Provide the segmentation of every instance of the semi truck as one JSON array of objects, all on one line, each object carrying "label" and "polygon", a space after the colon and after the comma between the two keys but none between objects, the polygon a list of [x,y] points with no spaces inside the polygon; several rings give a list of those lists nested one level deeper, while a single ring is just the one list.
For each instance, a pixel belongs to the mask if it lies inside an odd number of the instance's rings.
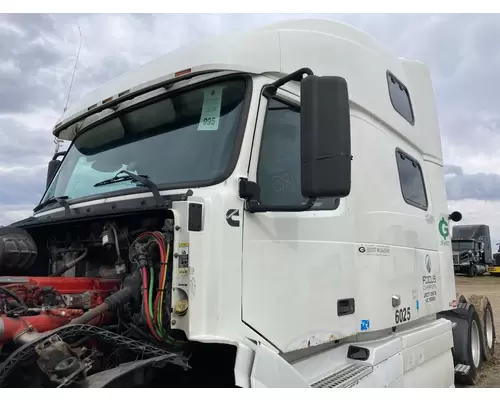
[{"label": "semi truck", "polygon": [[247,32],[211,38],[172,52],[106,83],[70,106],[52,130],[56,138],[70,143],[67,151],[55,153],[48,166],[47,187],[32,216],[0,229],[0,387],[294,387],[317,388],[358,387],[454,387],[456,382],[473,383],[484,361],[494,354],[495,330],[484,322],[493,315],[487,297],[457,299],[450,234],[451,224],[462,219],[460,211],[448,212],[440,133],[429,69],[420,61],[397,57],[367,34],[343,23],[306,19],[281,22]]},{"label": "semi truck", "polygon": [[470,277],[481,275],[488,271],[493,262],[492,250],[491,243],[490,230],[488,225],[454,225],[452,232],[452,239],[453,261],[455,273],[465,274]]}]

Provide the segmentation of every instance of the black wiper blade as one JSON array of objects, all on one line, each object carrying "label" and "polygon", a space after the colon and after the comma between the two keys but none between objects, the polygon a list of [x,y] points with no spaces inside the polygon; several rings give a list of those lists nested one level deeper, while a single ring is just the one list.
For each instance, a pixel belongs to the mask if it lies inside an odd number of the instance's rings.
[{"label": "black wiper blade", "polygon": [[124,181],[131,181],[135,180],[131,177],[129,176],[115,176],[115,177],[98,182],[95,185],[94,183],[94,187],[97,187],[111,184]]},{"label": "black wiper blade", "polygon": [[[148,176],[144,175],[138,175],[125,170],[120,171],[112,178],[104,180],[95,184],[94,183],[94,187],[102,186],[119,182],[126,181],[132,181],[150,189],[156,201],[157,205],[161,206],[164,203],[160,195],[159,190],[156,184],[151,181]],[[121,175],[125,174],[126,176]]]},{"label": "black wiper blade", "polygon": [[67,201],[70,198],[67,196],[62,196],[58,197],[51,197],[38,205],[33,209],[33,212],[36,212],[44,208],[48,205],[55,203],[57,203],[64,207],[66,211],[66,213],[69,213],[69,205]]}]

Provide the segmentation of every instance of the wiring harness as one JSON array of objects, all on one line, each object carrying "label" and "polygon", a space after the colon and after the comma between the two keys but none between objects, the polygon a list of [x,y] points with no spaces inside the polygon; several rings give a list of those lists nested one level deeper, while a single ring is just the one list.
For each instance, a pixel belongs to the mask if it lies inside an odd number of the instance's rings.
[{"label": "wiring harness", "polygon": [[[146,322],[151,335],[159,342],[163,342],[172,345],[181,345],[185,343],[176,339],[171,336],[165,326],[170,322],[170,311],[164,294],[169,290],[168,279],[168,269],[170,253],[170,242],[169,237],[160,232],[145,232],[140,234],[131,246],[129,255],[130,261],[136,264],[140,268],[142,281],[142,314]],[[157,257],[159,258],[159,270],[155,271],[157,264],[152,259]],[[156,249],[156,255],[153,253]]]}]

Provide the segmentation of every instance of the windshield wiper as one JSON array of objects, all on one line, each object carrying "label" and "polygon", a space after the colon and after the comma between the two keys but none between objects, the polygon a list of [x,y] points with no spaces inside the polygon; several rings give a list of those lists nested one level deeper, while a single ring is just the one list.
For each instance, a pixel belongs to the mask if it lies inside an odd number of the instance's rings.
[{"label": "windshield wiper", "polygon": [[[137,175],[125,170],[120,171],[112,178],[101,181],[94,184],[94,187],[97,187],[125,181],[132,181],[150,189],[154,197],[156,202],[159,206],[163,205],[163,201],[160,195],[159,190],[156,184],[151,181],[148,176],[144,175]],[[126,176],[121,175],[125,174]]]},{"label": "windshield wiper", "polygon": [[38,205],[33,209],[33,212],[36,212],[44,208],[48,205],[55,203],[57,203],[65,208],[66,215],[70,213],[69,205],[67,201],[70,198],[67,196],[61,196],[59,197],[51,197],[46,200]]}]

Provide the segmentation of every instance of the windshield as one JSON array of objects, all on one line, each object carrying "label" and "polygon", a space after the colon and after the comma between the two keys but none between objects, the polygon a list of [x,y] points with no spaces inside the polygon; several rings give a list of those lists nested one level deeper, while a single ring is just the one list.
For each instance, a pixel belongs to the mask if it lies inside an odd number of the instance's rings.
[{"label": "windshield", "polygon": [[246,83],[242,77],[188,90],[120,114],[85,131],[74,140],[57,174],[40,202],[56,197],[66,197],[70,200],[109,192],[138,187],[134,181],[125,181],[94,187],[96,183],[113,177],[122,170],[146,176],[159,187],[175,187],[198,186],[215,183],[217,179],[224,179],[235,149],[237,132],[242,111],[242,106],[245,95]]},{"label": "windshield", "polygon": [[474,242],[472,241],[453,241],[452,243],[452,247],[453,251],[458,252],[473,250],[474,250]]}]

